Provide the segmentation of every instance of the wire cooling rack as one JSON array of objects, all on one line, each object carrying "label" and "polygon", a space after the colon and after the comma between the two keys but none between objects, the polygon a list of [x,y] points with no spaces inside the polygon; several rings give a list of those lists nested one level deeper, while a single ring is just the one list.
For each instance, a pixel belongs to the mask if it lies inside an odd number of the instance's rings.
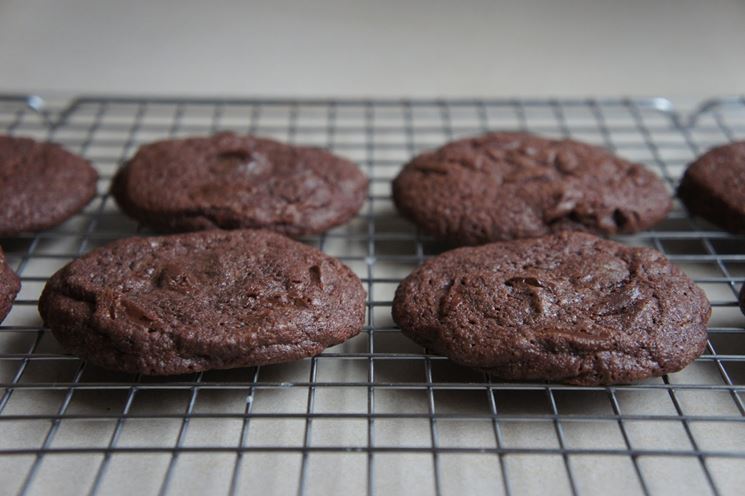
[{"label": "wire cooling rack", "polygon": [[[99,194],[86,210],[54,230],[0,240],[22,282],[22,291],[0,330],[0,490],[4,494],[334,494],[741,494],[745,485],[745,321],[737,308],[735,294],[745,279],[745,240],[687,216],[678,202],[668,219],[651,231],[619,238],[622,242],[655,247],[685,269],[707,293],[714,307],[706,353],[683,372],[632,385],[593,387],[498,382],[429,354],[400,335],[390,316],[391,298],[400,279],[443,248],[396,216],[388,186],[402,164],[415,153],[454,138],[493,129],[525,129],[548,136],[568,136],[602,145],[658,171],[672,191],[687,162],[710,146],[745,136],[745,101],[737,99],[712,100],[683,115],[667,99],[553,100],[364,101],[135,98],[85,97],[57,107],[33,96],[0,97],[0,131],[56,141],[90,159],[100,172]],[[35,306],[44,282],[54,271],[77,256],[108,241],[141,232],[137,225],[118,211],[107,193],[113,171],[143,143],[158,139],[212,132],[223,129],[254,133],[291,142],[322,146],[358,162],[371,179],[367,203],[350,224],[306,241],[343,260],[360,276],[368,291],[366,327],[359,336],[312,359],[282,365],[195,374],[163,379],[110,373],[64,354],[52,336],[42,328]]]}]

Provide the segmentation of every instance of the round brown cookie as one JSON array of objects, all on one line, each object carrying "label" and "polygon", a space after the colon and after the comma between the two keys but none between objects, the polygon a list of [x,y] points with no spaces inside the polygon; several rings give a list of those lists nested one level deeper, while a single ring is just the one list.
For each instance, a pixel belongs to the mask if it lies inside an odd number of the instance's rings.
[{"label": "round brown cookie", "polygon": [[671,207],[671,199],[662,181],[644,166],[621,159],[601,148],[571,140],[551,140],[524,133],[498,132],[452,142],[436,150],[421,154],[408,163],[393,182],[393,198],[399,211],[429,234],[457,245],[474,245],[491,241],[535,237],[566,230],[580,230],[606,235],[629,233],[648,228],[664,218]]},{"label": "round brown cookie", "polygon": [[21,287],[20,280],[18,276],[13,271],[6,262],[3,250],[0,247],[0,324],[10,311],[14,300]]},{"label": "round brown cookie", "polygon": [[266,139],[221,132],[213,136],[161,141],[144,146],[116,175],[112,187],[112,193],[123,210],[144,224],[170,230],[196,230],[216,228],[267,228],[293,236],[320,233],[349,220],[360,208],[366,197],[368,180],[355,164],[320,149],[293,146]]},{"label": "round brown cookie", "polygon": [[723,228],[736,233],[745,233],[745,140],[714,148],[702,155],[687,168],[678,188],[678,195],[691,213],[698,215]]},{"label": "round brown cookie", "polygon": [[403,333],[418,343],[463,365],[481,369],[507,380],[545,380],[584,385],[624,383],[680,370],[703,352],[707,337],[706,323],[710,315],[710,306],[703,292],[679,269],[658,252],[647,248],[633,248],[583,233],[565,232],[541,238],[505,242],[453,250],[429,260],[404,280],[397,289],[393,305],[393,316]]},{"label": "round brown cookie", "polygon": [[11,236],[27,231],[36,231],[51,228],[63,222],[83,208],[96,194],[97,173],[88,161],[65,150],[61,146],[51,143],[43,143],[27,138],[0,136],[0,237]]},{"label": "round brown cookie", "polygon": [[38,305],[42,318],[66,350],[105,368],[132,373],[166,375],[285,362],[319,354],[326,347],[340,343],[359,333],[363,325],[365,310],[365,293],[359,280],[346,266],[316,249],[272,232],[244,230],[227,231],[212,230],[195,233],[147,238],[136,237],[117,241],[95,250],[61,269],[47,283]]}]

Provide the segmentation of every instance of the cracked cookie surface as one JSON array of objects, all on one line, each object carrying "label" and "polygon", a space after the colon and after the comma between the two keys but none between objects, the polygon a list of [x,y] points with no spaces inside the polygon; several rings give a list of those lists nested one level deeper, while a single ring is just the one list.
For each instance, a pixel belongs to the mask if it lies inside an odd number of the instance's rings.
[{"label": "cracked cookie surface", "polygon": [[404,280],[397,289],[393,304],[393,316],[403,333],[419,344],[460,364],[488,371],[497,377],[510,380],[546,380],[585,385],[625,383],[680,370],[703,352],[707,337],[706,324],[710,315],[710,305],[702,290],[660,253],[648,248],[633,248],[583,233],[565,232],[536,239],[502,242],[453,250],[429,260]]},{"label": "cracked cookie surface", "polygon": [[678,188],[678,195],[691,213],[698,215],[723,228],[735,233],[745,234],[745,140],[716,147],[705,153],[688,166]]},{"label": "cracked cookie surface", "polygon": [[48,281],[38,305],[43,320],[66,350],[105,368],[132,373],[165,375],[284,362],[314,355],[359,333],[363,325],[365,293],[360,281],[346,265],[316,249],[272,232],[255,230],[212,230],[186,234],[120,240],[97,249],[64,267]]},{"label": "cracked cookie surface", "polygon": [[96,194],[97,173],[87,160],[67,151],[57,144],[40,142],[27,138],[0,136],[0,237],[10,237],[26,231],[39,231],[53,227],[63,222],[86,206]]},{"label": "cracked cookie surface", "polygon": [[436,150],[423,153],[409,162],[393,182],[393,197],[399,211],[430,235],[456,245],[475,245],[492,241],[536,237],[567,230],[585,231],[603,235],[635,232],[652,226],[664,218],[671,207],[671,199],[661,179],[643,166],[626,161],[601,148],[571,140],[551,140],[524,133],[498,132],[452,142]]},{"label": "cracked cookie surface", "polygon": [[346,222],[357,213],[366,198],[368,181],[366,177],[355,164],[321,149],[288,145],[271,140],[220,132],[212,137],[199,137],[161,141],[143,146],[115,175],[112,185],[112,194],[124,212],[146,225],[173,231],[187,231],[209,229],[266,228],[293,236],[320,233]]},{"label": "cracked cookie surface", "polygon": [[21,287],[19,278],[8,265],[5,260],[5,256],[1,247],[0,250],[0,324],[10,311],[14,300]]}]

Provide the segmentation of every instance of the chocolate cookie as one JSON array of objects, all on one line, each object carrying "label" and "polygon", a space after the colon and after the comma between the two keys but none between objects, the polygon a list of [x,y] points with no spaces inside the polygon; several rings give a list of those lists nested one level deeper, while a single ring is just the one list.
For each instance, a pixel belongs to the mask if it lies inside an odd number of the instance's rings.
[{"label": "chocolate cookie", "polygon": [[20,279],[6,263],[3,250],[0,247],[0,324],[10,311],[14,300],[21,287]]},{"label": "chocolate cookie", "polygon": [[399,211],[423,230],[437,238],[458,245],[473,245],[493,241],[540,236],[564,230],[579,230],[605,235],[634,232],[650,227],[664,218],[671,207],[670,197],[662,181],[644,166],[623,160],[600,148],[571,140],[551,140],[524,133],[499,132],[452,142],[436,150],[421,154],[408,163],[393,182],[393,198]]},{"label": "chocolate cookie", "polygon": [[88,161],[67,151],[55,144],[37,142],[31,139],[6,136],[0,136],[0,237],[12,236],[25,231],[37,231],[50,228],[62,223],[89,203],[96,193],[97,173]]},{"label": "chocolate cookie", "polygon": [[236,230],[232,231],[213,230],[194,233],[148,238],[136,237],[117,241],[96,250],[65,266],[50,279],[43,291],[39,304],[40,315],[65,349],[105,368],[132,373],[166,375],[285,362],[315,355],[325,348],[342,342],[359,333],[363,325],[365,310],[365,293],[359,280],[346,266],[316,249],[269,231]]},{"label": "chocolate cookie", "polygon": [[710,307],[704,293],[679,269],[658,252],[647,248],[633,248],[583,233],[565,232],[536,239],[512,241],[452,250],[428,261],[405,279],[397,289],[393,305],[393,316],[404,334],[423,346],[460,364],[484,370],[500,378],[511,380],[547,380],[583,385],[624,383],[680,370],[703,352],[707,337],[706,323],[710,315]]},{"label": "chocolate cookie", "polygon": [[320,149],[287,145],[271,140],[225,133],[209,137],[161,141],[144,146],[116,175],[112,187],[112,193],[123,210],[144,224],[164,229],[184,231],[217,228],[266,228],[295,236],[322,232],[348,221],[360,208],[366,197],[368,180],[355,164]]},{"label": "chocolate cookie", "polygon": [[719,226],[735,233],[745,233],[745,140],[713,148],[687,167],[678,189],[678,195],[691,213],[698,215]]}]

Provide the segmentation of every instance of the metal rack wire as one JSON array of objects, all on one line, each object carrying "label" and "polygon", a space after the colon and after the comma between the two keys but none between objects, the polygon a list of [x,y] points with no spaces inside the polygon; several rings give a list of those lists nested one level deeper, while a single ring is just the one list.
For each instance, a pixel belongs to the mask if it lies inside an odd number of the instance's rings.
[{"label": "metal rack wire", "polygon": [[[684,268],[706,291],[714,308],[706,354],[682,372],[632,385],[601,387],[500,383],[427,353],[402,337],[390,318],[390,303],[397,283],[420,262],[443,249],[397,216],[391,202],[389,182],[412,154],[450,139],[492,129],[524,129],[550,136],[570,136],[605,146],[656,169],[672,189],[689,160],[708,147],[745,136],[745,100],[711,100],[684,116],[667,99],[553,100],[287,100],[84,97],[55,108],[36,97],[0,96],[0,132],[56,141],[89,158],[100,171],[99,195],[84,211],[56,229],[0,241],[24,286],[0,333],[0,487],[9,494],[87,494],[282,493],[452,494],[456,492],[499,494],[740,494],[745,483],[745,319],[736,307],[736,292],[745,280],[745,240],[687,216],[680,204],[656,230],[619,238],[622,242],[655,247]],[[107,193],[112,172],[142,143],[161,138],[213,132],[224,128],[328,148],[361,164],[371,179],[367,203],[352,223],[306,241],[351,265],[368,289],[367,323],[361,335],[312,359],[285,365],[203,373],[167,379],[111,374],[65,354],[42,326],[35,307],[45,280],[60,266],[100,244],[141,231],[117,210]]]}]

